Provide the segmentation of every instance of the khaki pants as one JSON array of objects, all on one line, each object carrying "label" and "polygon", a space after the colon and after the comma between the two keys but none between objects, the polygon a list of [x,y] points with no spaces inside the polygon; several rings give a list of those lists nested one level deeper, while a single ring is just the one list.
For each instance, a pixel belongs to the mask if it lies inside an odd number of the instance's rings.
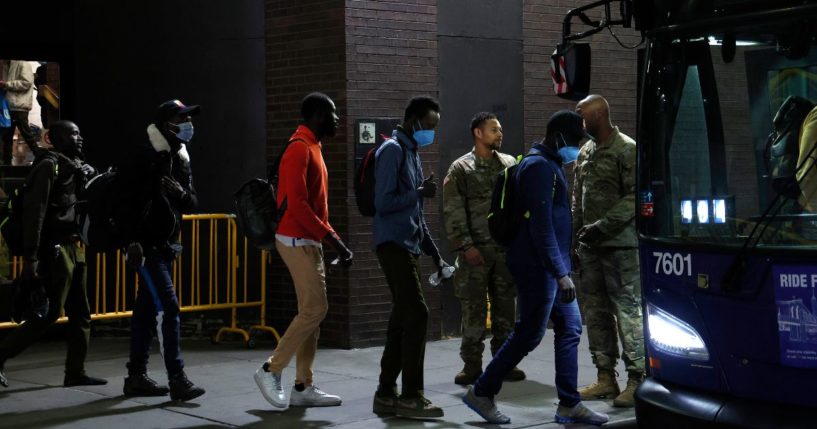
[{"label": "khaki pants", "polygon": [[326,294],[325,271],[322,249],[312,246],[288,247],[276,241],[276,249],[287,266],[293,280],[298,303],[298,312],[281,339],[275,351],[268,361],[270,372],[281,373],[295,355],[296,359],[296,372],[295,383],[312,384],[313,373],[312,368],[316,352],[320,324],[328,311],[328,303]]}]

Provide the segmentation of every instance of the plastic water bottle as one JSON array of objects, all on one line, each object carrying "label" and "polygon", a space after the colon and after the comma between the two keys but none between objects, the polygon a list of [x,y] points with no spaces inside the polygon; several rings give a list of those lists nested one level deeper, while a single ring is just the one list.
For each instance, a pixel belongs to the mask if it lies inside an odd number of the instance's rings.
[{"label": "plastic water bottle", "polygon": [[[447,264],[442,267],[440,271],[436,271],[429,276],[429,281],[430,285],[435,287],[439,286],[442,281],[448,279],[452,277],[455,271],[455,267]],[[439,275],[441,270],[442,276]]]}]

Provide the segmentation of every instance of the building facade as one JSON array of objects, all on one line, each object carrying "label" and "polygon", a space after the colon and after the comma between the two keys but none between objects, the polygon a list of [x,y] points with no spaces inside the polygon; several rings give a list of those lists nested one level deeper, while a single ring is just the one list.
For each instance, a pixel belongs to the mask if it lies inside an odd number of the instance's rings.
[{"label": "building facade", "polygon": [[[496,112],[504,128],[503,151],[517,155],[543,136],[549,115],[559,109],[575,107],[575,103],[554,97],[550,77],[550,56],[561,37],[563,15],[576,4],[559,0],[506,1],[434,0],[390,1],[364,0],[329,1],[325,0],[265,0],[265,25],[267,162],[271,163],[298,122],[300,100],[310,91],[324,91],[334,99],[343,123],[337,136],[323,145],[330,177],[330,221],[355,253],[355,263],[349,271],[329,272],[327,280],[330,309],[322,328],[321,340],[324,345],[349,348],[382,345],[392,300],[371,245],[371,219],[358,214],[352,184],[356,163],[368,147],[361,138],[359,124],[385,124],[401,119],[406,103],[414,95],[430,94],[440,100],[442,113],[437,143],[421,151],[426,175],[433,173],[441,182],[451,162],[471,149],[470,118],[478,111]],[[613,122],[629,135],[635,136],[637,84],[637,50],[624,48],[606,31],[593,37],[592,91],[609,99]],[[459,305],[450,286],[434,288],[425,283],[426,298],[430,311],[429,340],[459,334]],[[274,324],[283,329],[295,313],[296,303],[289,276],[281,261],[273,256],[269,314]],[[427,205],[426,217],[435,239],[451,264],[455,256],[448,252],[441,216],[442,199],[440,194]],[[631,29],[613,29],[624,45],[637,45],[641,38]],[[423,257],[423,279],[432,273],[430,258]],[[391,134],[390,127],[380,127],[373,134]]]}]

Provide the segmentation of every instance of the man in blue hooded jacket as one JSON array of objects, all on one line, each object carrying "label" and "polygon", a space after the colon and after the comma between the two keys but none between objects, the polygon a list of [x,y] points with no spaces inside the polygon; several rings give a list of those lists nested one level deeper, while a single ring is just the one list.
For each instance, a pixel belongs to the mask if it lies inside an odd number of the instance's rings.
[{"label": "man in blue hooded jacket", "polygon": [[573,112],[561,109],[548,120],[546,138],[532,147],[528,155],[520,163],[513,178],[516,191],[515,206],[522,215],[520,227],[506,254],[506,262],[517,286],[518,299],[517,320],[513,331],[486,369],[463,398],[463,402],[490,423],[501,424],[510,423],[510,418],[499,411],[493,397],[500,391],[505,375],[539,344],[545,333],[548,319],[554,322],[556,366],[556,386],[559,404],[555,417],[558,423],[580,423],[600,425],[609,420],[607,415],[590,410],[582,404],[577,388],[577,349],[582,330],[581,318],[576,298],[576,290],[570,276],[571,270],[570,250],[572,241],[572,224],[568,188],[562,165],[576,161],[579,141],[588,137],[583,129],[581,116]]}]

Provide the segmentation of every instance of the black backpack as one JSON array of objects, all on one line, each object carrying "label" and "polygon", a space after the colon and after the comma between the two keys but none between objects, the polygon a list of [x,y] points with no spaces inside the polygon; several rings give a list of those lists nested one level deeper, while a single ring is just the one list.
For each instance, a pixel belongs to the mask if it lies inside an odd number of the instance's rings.
[{"label": "black backpack", "polygon": [[810,101],[800,96],[789,96],[778,110],[773,120],[773,130],[768,137],[765,149],[765,161],[766,173],[774,190],[782,195],[796,199],[800,194],[800,189],[796,182],[795,177],[799,155],[799,137],[804,120],[816,105]]},{"label": "black backpack", "polygon": [[[519,165],[524,158],[520,155],[517,159],[517,163],[502,170],[498,175],[492,195],[491,206],[488,216],[489,233],[494,240],[501,245],[508,247],[513,241],[523,218],[527,217],[528,213],[523,214],[517,206],[517,192],[515,176]],[[537,155],[542,156],[540,152],[533,150],[524,157]]]},{"label": "black backpack", "polygon": [[[361,214],[368,217],[372,217],[376,214],[375,201],[375,187],[376,183],[375,176],[375,169],[376,153],[378,149],[390,139],[370,149],[366,154],[357,169],[354,180],[354,188],[357,206]],[[406,151],[397,139],[394,139],[400,146],[403,152],[403,156],[399,171],[398,182],[399,187],[399,178],[402,174],[405,168],[406,160]]]},{"label": "black backpack", "polygon": [[85,244],[99,252],[104,252],[124,248],[128,243],[128,236],[137,223],[139,214],[134,206],[133,197],[126,187],[120,183],[122,179],[115,168],[109,170],[94,177],[85,185],[79,207],[80,236]]},{"label": "black backpack", "polygon": [[284,153],[291,143],[303,139],[293,139],[286,143],[269,171],[268,179],[254,178],[245,183],[234,193],[236,212],[236,219],[238,226],[253,245],[261,249],[270,250],[275,249],[275,234],[279,223],[287,207],[287,198],[282,202],[281,206],[277,206],[277,191],[279,175],[279,166]]},{"label": "black backpack", "polygon": [[[12,256],[22,256],[24,244],[23,241],[23,208],[25,196],[31,180],[32,170],[26,178],[22,186],[16,189],[8,198],[7,202],[0,210],[0,232],[6,245]],[[59,166],[60,158],[55,152],[49,151],[41,151],[38,155],[33,164],[35,166],[40,162],[46,159],[50,159],[55,161],[55,175],[59,173]]]}]

